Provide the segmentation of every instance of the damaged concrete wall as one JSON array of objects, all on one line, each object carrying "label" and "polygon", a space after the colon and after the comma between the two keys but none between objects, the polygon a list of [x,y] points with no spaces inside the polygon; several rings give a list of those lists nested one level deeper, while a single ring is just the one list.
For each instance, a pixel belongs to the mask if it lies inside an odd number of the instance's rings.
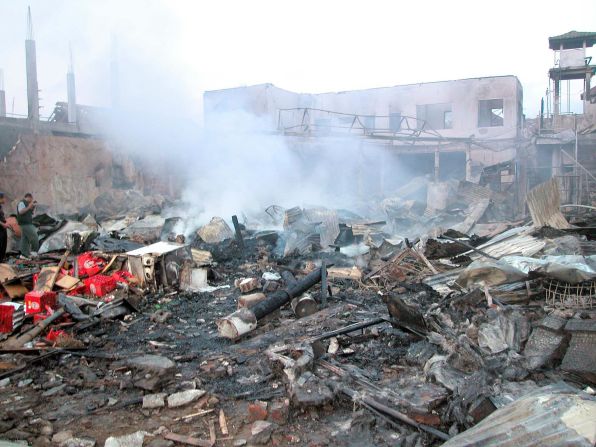
[{"label": "damaged concrete wall", "polygon": [[[232,88],[214,91],[208,91],[204,93],[204,116],[206,127],[217,125],[218,115],[224,119],[229,118],[229,113],[245,112],[263,119],[263,124],[267,125],[269,129],[276,129],[278,125],[278,110],[287,108],[304,107],[313,107],[313,95],[296,93],[279,88],[271,84],[261,84],[256,86]],[[291,118],[300,120],[301,112]]]},{"label": "damaged concrete wall", "polygon": [[[399,113],[403,116],[417,118],[417,106],[437,104],[451,104],[452,127],[448,129],[436,129],[443,137],[469,137],[473,135],[477,138],[514,138],[520,134],[523,92],[521,84],[516,76],[495,76],[497,77],[476,78],[404,85],[371,89],[317,94],[299,94],[280,89],[270,84],[243,87],[205,92],[204,113],[206,123],[218,113],[242,110],[262,116],[268,116],[273,129],[277,128],[279,108],[308,107],[351,114],[375,115],[374,128],[390,128],[389,116],[393,113]],[[479,100],[494,100],[503,99],[503,126],[479,127]],[[297,112],[296,116],[284,115],[284,125],[288,127],[302,123],[303,112]]]},{"label": "damaged concrete wall", "polygon": [[[15,147],[0,161],[0,189],[6,193],[10,202],[19,199],[26,192],[32,192],[41,206],[46,207],[53,213],[74,213],[84,210],[90,210],[95,200],[101,195],[109,195],[115,191],[134,190],[146,195],[157,194],[173,196],[176,192],[166,176],[158,177],[149,173],[126,155],[112,151],[104,141],[99,139],[41,135],[21,135]],[[5,211],[12,212],[12,208],[8,204]]]}]

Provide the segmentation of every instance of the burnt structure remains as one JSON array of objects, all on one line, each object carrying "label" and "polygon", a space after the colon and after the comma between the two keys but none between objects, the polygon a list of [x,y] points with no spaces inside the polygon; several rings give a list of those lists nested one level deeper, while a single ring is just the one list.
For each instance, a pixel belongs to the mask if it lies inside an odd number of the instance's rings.
[{"label": "burnt structure remains", "polygon": [[[557,64],[548,71],[552,85],[536,118],[523,117],[523,88],[516,76],[485,77],[324,94],[296,94],[268,84],[205,92],[205,128],[214,134],[239,132],[238,141],[274,141],[293,155],[291,169],[298,194],[317,179],[327,180],[338,201],[315,203],[312,195],[289,205],[239,206],[228,217],[180,199],[181,185],[123,152],[102,130],[111,111],[77,105],[72,54],[67,77],[67,102],[58,103],[49,119],[40,119],[35,42],[30,11],[26,44],[28,116],[9,116],[0,76],[0,188],[10,202],[34,186],[40,203],[33,221],[41,240],[39,251],[27,259],[18,254],[18,225],[9,225],[7,258],[0,265],[0,437],[6,446],[152,446],[332,445],[467,446],[592,446],[596,441],[596,190],[596,95],[590,81],[596,69],[584,52],[596,42],[596,33],[572,32],[548,39]],[[566,114],[563,85],[575,80],[583,82],[582,113]],[[119,104],[117,79],[112,81],[114,108]],[[290,192],[271,184],[280,202]],[[251,128],[240,128],[239,116],[250,116]],[[264,175],[266,168],[256,163],[249,167]],[[235,164],[228,177],[241,176]]]}]

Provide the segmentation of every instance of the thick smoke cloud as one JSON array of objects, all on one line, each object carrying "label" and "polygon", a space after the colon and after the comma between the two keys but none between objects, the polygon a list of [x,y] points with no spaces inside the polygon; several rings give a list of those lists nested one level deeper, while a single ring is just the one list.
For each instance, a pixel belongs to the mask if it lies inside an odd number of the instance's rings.
[{"label": "thick smoke cloud", "polygon": [[241,109],[209,115],[208,126],[203,127],[201,120],[202,111],[190,86],[181,79],[176,67],[161,64],[126,48],[119,48],[118,97],[105,130],[117,151],[121,150],[166,175],[173,175],[182,186],[180,194],[181,204],[165,211],[167,215],[183,217],[185,224],[179,231],[188,234],[215,216],[220,216],[227,220],[234,214],[249,216],[260,213],[271,204],[283,207],[302,206],[322,206],[330,208],[344,208],[370,215],[371,204],[391,192],[390,188],[406,181],[409,175],[402,170],[397,160],[385,151],[363,146],[360,138],[324,138],[313,144],[304,144],[302,140],[274,134],[270,116],[258,117]]}]

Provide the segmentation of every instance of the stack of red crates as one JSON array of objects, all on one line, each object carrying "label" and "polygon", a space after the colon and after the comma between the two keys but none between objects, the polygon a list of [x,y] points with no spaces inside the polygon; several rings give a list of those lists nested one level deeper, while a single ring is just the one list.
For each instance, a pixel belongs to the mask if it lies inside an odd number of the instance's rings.
[{"label": "stack of red crates", "polygon": [[4,303],[0,303],[0,333],[11,333],[19,326],[23,323],[24,317],[24,313],[22,304],[10,302],[6,302]]},{"label": "stack of red crates", "polygon": [[106,295],[115,289],[116,289],[117,285],[116,279],[110,276],[102,275],[96,275],[91,277],[84,280],[85,285],[87,293],[91,294],[98,297],[102,297]]},{"label": "stack of red crates", "polygon": [[25,307],[25,313],[29,315],[47,311],[46,310],[46,306],[54,309],[56,306],[57,296],[56,292],[50,291],[31,291],[26,294],[24,299]]}]

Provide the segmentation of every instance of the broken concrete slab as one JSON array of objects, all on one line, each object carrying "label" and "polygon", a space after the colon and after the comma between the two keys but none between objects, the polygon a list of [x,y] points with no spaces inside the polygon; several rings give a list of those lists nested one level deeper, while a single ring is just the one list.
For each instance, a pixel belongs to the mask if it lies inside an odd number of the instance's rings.
[{"label": "broken concrete slab", "polygon": [[142,408],[147,409],[151,409],[160,408],[165,406],[165,399],[167,395],[166,393],[158,393],[156,394],[151,394],[143,396]]},{"label": "broken concrete slab", "polygon": [[157,355],[143,355],[145,356],[134,357],[121,362],[126,366],[141,369],[148,371],[154,372],[161,375],[172,372],[176,368],[176,364],[171,360],[166,357]]},{"label": "broken concrete slab", "polygon": [[168,358],[158,355],[149,354],[138,357],[135,357],[116,363],[117,366],[128,366],[129,368],[133,368],[142,372],[152,373],[158,377],[164,377],[173,374],[176,369],[176,364]]},{"label": "broken concrete slab", "polygon": [[190,389],[192,390],[188,390],[172,394],[167,398],[168,406],[172,408],[183,406],[193,402],[197,400],[206,394],[205,390]]},{"label": "broken concrete slab", "polygon": [[255,444],[264,444],[268,443],[274,430],[277,428],[277,424],[267,421],[258,420],[253,423],[251,427],[251,436],[250,441]]},{"label": "broken concrete slab", "polygon": [[56,444],[60,444],[69,439],[73,437],[73,432],[70,430],[64,430],[56,433],[52,436],[52,442]]},{"label": "broken concrete slab", "polygon": [[135,373],[133,377],[134,385],[139,388],[149,391],[153,391],[160,385],[172,378],[176,369],[176,364],[166,357],[155,355],[145,355],[117,362],[113,365],[117,368],[124,366],[134,369]]},{"label": "broken concrete slab", "polygon": [[172,447],[174,446],[174,442],[170,440],[166,440],[161,438],[156,438],[152,440],[147,444],[147,447]]},{"label": "broken concrete slab", "polygon": [[72,437],[60,443],[60,447],[95,447],[96,443],[96,440],[90,437]]},{"label": "broken concrete slab", "polygon": [[105,442],[104,447],[142,447],[147,432],[143,431],[138,431],[127,435],[116,437],[108,437]]}]

